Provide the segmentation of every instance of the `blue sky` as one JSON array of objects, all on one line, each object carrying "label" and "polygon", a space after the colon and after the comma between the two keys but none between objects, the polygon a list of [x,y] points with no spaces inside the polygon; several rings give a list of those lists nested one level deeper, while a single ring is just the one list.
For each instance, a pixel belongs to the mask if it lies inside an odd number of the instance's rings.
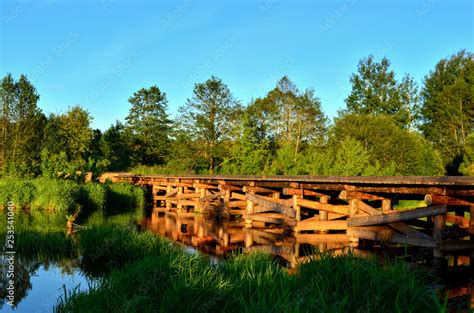
[{"label": "blue sky", "polygon": [[275,0],[219,1],[180,0],[175,1],[67,0],[1,0],[0,74],[4,76],[8,71],[17,77],[22,73],[26,74],[37,88],[41,96],[39,105],[45,113],[64,113],[70,105],[80,104],[94,116],[93,127],[104,130],[117,120],[123,120],[129,109],[128,98],[140,88],[156,85],[168,95],[169,111],[172,117],[191,95],[194,83],[204,81],[212,75],[220,77],[243,104],[247,104],[252,97],[264,96],[282,75],[288,75],[301,90],[312,86],[322,101],[323,110],[332,118],[344,105],[344,99],[350,90],[349,76],[357,69],[358,60],[372,53],[379,59],[385,55],[389,58],[398,78],[409,72],[419,84],[440,59],[452,55],[461,49],[474,50],[474,1],[443,1],[439,0],[405,1],[279,1]]}]

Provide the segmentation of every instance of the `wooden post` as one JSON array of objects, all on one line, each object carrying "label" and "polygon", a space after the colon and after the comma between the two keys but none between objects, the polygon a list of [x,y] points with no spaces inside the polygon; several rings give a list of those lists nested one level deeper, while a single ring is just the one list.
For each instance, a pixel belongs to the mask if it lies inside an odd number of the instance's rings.
[{"label": "wooden post", "polygon": [[300,198],[301,197],[297,195],[293,195],[293,208],[295,209],[296,213],[296,221],[301,221],[301,208],[298,204],[298,198]]},{"label": "wooden post", "polygon": [[442,243],[442,235],[445,224],[445,216],[443,215],[435,215],[434,218],[433,236],[436,242],[437,247],[433,249],[433,258],[434,256],[433,265],[436,266],[441,266],[443,262],[443,253],[439,248]]},{"label": "wooden post", "polygon": [[[349,201],[349,217],[351,217],[355,216],[358,212],[358,210],[357,201],[361,201],[356,199],[352,199],[350,200]],[[349,246],[352,248],[357,248],[359,243],[359,238],[351,236],[349,238]]]},{"label": "wooden post", "polygon": [[[319,213],[319,220],[322,221],[328,221],[328,212],[326,211],[320,210]],[[321,196],[320,198],[320,202],[324,204],[328,204],[329,200],[329,197],[327,196]],[[327,231],[319,231],[322,233],[327,233]]]},{"label": "wooden post", "polygon": [[[166,200],[165,199],[166,203],[166,211],[171,211],[171,209],[172,205],[170,201]],[[172,189],[172,187],[168,185],[166,188],[166,192],[167,194],[171,193]]]},{"label": "wooden post", "polygon": [[[247,198],[246,214],[253,214],[254,212],[254,202],[248,199]],[[252,226],[253,221],[249,219],[245,219],[245,227],[251,228]],[[254,192],[252,191],[250,191],[249,194],[254,194]]]},{"label": "wooden post", "polygon": [[392,210],[392,203],[391,199],[385,199],[383,200],[382,201],[382,211],[385,212]]},{"label": "wooden post", "polygon": [[[470,216],[469,227],[470,241],[473,242],[474,242],[474,206],[470,206]],[[470,267],[473,268],[474,268],[474,251],[471,251],[470,260]],[[474,298],[471,297],[471,305],[474,305]]]},{"label": "wooden post", "polygon": [[249,231],[245,231],[245,247],[248,248],[253,246],[253,236],[251,232]]},{"label": "wooden post", "polygon": [[[181,199],[178,197],[177,204],[177,210],[178,212],[182,212],[182,209],[183,207],[181,203]],[[177,194],[178,196],[181,195],[183,194],[183,187],[178,187],[178,191]]]}]

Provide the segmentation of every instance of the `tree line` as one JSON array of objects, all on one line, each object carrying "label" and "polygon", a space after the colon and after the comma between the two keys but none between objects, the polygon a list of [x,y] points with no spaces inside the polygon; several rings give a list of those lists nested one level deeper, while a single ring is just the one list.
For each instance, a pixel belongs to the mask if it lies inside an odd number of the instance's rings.
[{"label": "tree line", "polygon": [[70,107],[66,113],[45,115],[37,105],[40,96],[25,74],[16,79],[9,73],[1,80],[0,125],[0,163],[2,176],[32,177],[40,175],[54,177],[60,176],[80,178],[83,173],[121,170],[144,171],[167,174],[300,175],[474,175],[474,53],[462,50],[440,61],[425,77],[422,86],[418,85],[408,73],[398,80],[387,58],[377,60],[372,56],[361,59],[356,72],[349,77],[352,87],[345,100],[346,105],[331,122],[321,108],[321,102],[313,88],[300,90],[287,76],[283,76],[267,94],[244,105],[232,93],[230,89],[220,78],[213,76],[204,82],[195,84],[192,95],[179,110],[179,114],[173,118],[169,115],[167,95],[157,86],[139,89],[129,98],[130,110],[124,121],[117,121],[104,132],[90,127],[92,118],[88,112],[79,106]]}]

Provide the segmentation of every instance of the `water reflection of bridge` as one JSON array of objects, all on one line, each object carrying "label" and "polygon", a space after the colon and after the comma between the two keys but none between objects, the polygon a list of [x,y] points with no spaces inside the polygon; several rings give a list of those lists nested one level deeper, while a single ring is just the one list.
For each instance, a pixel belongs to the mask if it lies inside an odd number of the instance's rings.
[{"label": "water reflection of bridge", "polygon": [[336,254],[341,253],[348,244],[347,236],[343,234],[334,237],[332,242],[325,241],[317,234],[295,234],[282,227],[250,228],[245,226],[245,220],[217,220],[204,214],[196,213],[163,212],[156,208],[150,216],[142,222],[142,226],[157,234],[183,244],[194,247],[198,250],[217,256],[224,256],[232,252],[264,251],[280,257],[293,266],[311,256],[316,250],[329,251]]}]

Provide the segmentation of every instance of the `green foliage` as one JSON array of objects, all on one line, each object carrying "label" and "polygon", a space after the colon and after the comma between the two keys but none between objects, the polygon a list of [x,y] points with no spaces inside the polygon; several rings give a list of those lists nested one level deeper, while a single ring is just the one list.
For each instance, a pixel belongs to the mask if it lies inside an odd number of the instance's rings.
[{"label": "green foliage", "polygon": [[[443,174],[443,168],[440,156],[430,143],[425,140],[418,134],[398,127],[392,117],[381,115],[344,115],[337,119],[332,131],[328,145],[337,151],[341,148],[341,144],[349,137],[357,140],[362,148],[366,151],[368,159],[367,164],[371,166],[368,170],[370,172],[378,172],[383,175],[389,174],[398,175],[430,175],[434,176]],[[348,157],[355,157],[354,153]],[[349,161],[346,156],[345,161]],[[378,167],[380,171],[376,170]]]},{"label": "green foliage", "polygon": [[423,123],[420,127],[426,138],[433,142],[440,151],[445,165],[449,174],[458,174],[458,166],[462,162],[463,154],[466,150],[467,138],[474,128],[474,55],[464,50],[462,50],[448,59],[441,59],[433,70],[425,77],[424,86],[422,90],[423,105],[421,109]]},{"label": "green foliage", "polygon": [[111,170],[122,170],[130,166],[131,158],[131,154],[130,147],[127,136],[126,131],[126,127],[118,121],[113,125],[111,125],[109,129],[101,136],[99,143],[101,152],[104,158],[110,162],[108,169]]},{"label": "green foliage", "polygon": [[471,133],[467,138],[467,142],[465,146],[465,151],[464,155],[463,162],[460,166],[460,171],[463,175],[470,176],[474,176],[474,133]]},{"label": "green foliage", "polygon": [[7,202],[12,201],[17,208],[26,208],[30,206],[34,198],[37,193],[37,189],[35,185],[30,181],[26,180],[14,179],[2,179],[0,182],[0,205],[5,206],[7,205]]},{"label": "green foliage", "polygon": [[225,149],[223,144],[233,131],[235,118],[241,110],[240,104],[235,99],[227,86],[218,78],[213,76],[204,83],[196,84],[193,91],[193,97],[187,100],[187,105],[180,108],[181,116],[179,121],[186,129],[191,138],[197,142],[197,149],[202,157],[208,160],[209,166],[209,173],[213,174],[216,167],[216,161],[223,158]]},{"label": "green foliage", "polygon": [[240,175],[243,173],[249,175],[255,175],[262,174],[267,166],[270,156],[270,145],[269,140],[258,124],[256,117],[251,115],[251,114],[248,110],[244,112],[241,129],[241,135],[232,149],[232,153],[231,157],[226,159],[222,164],[221,173],[226,174]]},{"label": "green foliage", "polygon": [[26,177],[39,174],[39,154],[43,133],[45,118],[41,111],[37,106],[39,96],[35,88],[24,74],[16,82],[10,74],[7,74],[2,80],[0,87],[0,131],[1,135],[0,146],[0,164],[5,175]]},{"label": "green foliage", "polygon": [[163,164],[168,156],[169,148],[169,135],[171,127],[171,122],[166,111],[168,101],[164,92],[163,94],[157,86],[153,86],[147,89],[143,88],[136,92],[128,99],[131,106],[128,116],[126,117],[127,125],[126,131],[129,135],[131,155],[135,162],[146,165],[150,165]]},{"label": "green foliage", "polygon": [[390,61],[384,57],[380,62],[376,62],[371,54],[359,62],[357,74],[352,74],[350,79],[352,86],[351,92],[346,99],[347,109],[347,113],[366,114],[372,114],[377,115],[381,114],[392,115],[397,123],[402,127],[409,128],[413,121],[414,117],[414,110],[417,106],[419,101],[418,88],[411,77],[407,74],[399,84],[395,78],[395,73],[389,69],[390,65]]},{"label": "green foliage", "polygon": [[143,189],[134,185],[124,182],[115,184],[79,183],[69,180],[38,178],[33,180],[13,179],[0,179],[0,204],[4,206],[9,201],[13,201],[19,213],[23,211],[28,212],[22,221],[29,225],[32,219],[39,220],[39,224],[46,224],[50,222],[55,225],[60,225],[62,229],[66,222],[66,215],[72,215],[83,220],[93,214],[101,219],[105,216],[124,212],[133,213],[137,218],[142,216],[145,204],[145,198]]}]

